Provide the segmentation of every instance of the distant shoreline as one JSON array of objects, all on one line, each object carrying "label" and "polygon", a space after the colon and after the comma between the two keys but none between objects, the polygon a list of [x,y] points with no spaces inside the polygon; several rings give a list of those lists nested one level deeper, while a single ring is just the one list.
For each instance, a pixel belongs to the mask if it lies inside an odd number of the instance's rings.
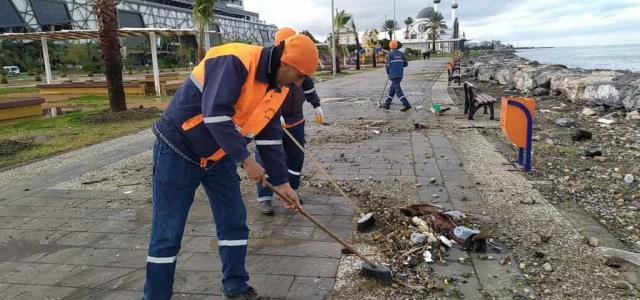
[{"label": "distant shoreline", "polygon": [[543,49],[556,48],[554,47],[515,47],[512,49],[516,50],[520,50],[535,49]]}]

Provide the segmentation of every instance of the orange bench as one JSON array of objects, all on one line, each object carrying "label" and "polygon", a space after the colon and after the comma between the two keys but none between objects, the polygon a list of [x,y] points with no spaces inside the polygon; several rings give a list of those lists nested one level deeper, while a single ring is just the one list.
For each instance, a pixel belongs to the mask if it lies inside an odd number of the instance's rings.
[{"label": "orange bench", "polygon": [[460,71],[459,60],[452,60],[448,62],[447,61],[446,67],[448,74],[448,84],[449,86],[452,81],[457,80],[459,86],[461,83],[461,76]]}]

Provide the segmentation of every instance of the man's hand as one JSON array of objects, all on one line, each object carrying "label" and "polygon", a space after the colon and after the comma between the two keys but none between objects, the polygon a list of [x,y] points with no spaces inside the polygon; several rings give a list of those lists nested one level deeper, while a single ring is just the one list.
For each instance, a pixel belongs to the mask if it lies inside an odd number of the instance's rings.
[{"label": "man's hand", "polygon": [[295,202],[297,206],[290,205],[286,200],[282,199],[281,200],[281,201],[284,207],[288,209],[292,209],[298,212],[298,207],[301,207],[297,193],[292,189],[289,183],[285,183],[278,186],[277,185],[277,189],[289,199]]},{"label": "man's hand", "polygon": [[321,106],[317,106],[319,107],[314,108],[314,112],[316,116],[316,123],[321,124],[323,123],[323,112],[321,108]]},{"label": "man's hand", "polygon": [[284,120],[283,116],[280,116],[281,127],[282,126],[284,128],[286,124],[285,119]]},{"label": "man's hand", "polygon": [[250,156],[242,162],[242,165],[245,173],[248,178],[256,182],[263,182],[265,179],[265,171],[263,167],[254,160],[253,156]]}]

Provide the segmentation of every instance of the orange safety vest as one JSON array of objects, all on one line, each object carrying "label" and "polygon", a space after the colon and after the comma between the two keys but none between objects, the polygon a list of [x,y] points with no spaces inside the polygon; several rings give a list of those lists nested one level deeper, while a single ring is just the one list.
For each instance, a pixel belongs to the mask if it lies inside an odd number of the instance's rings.
[{"label": "orange safety vest", "polygon": [[[202,92],[202,87],[206,85],[205,78],[205,63],[207,59],[212,59],[219,56],[229,55],[233,55],[237,57],[242,61],[248,72],[247,79],[243,86],[237,102],[234,106],[235,112],[231,119],[239,133],[246,138],[253,139],[269,122],[274,116],[280,108],[288,92],[288,87],[282,87],[280,93],[273,89],[267,92],[267,84],[255,80],[262,47],[243,44],[228,44],[212,48],[208,51],[205,57],[194,69],[191,74],[190,78]],[[182,123],[182,129],[185,131],[192,129],[204,121],[204,117],[201,113]],[[200,160],[200,166],[205,167],[209,161],[218,161],[223,158],[226,154],[221,147],[209,157],[202,157]]]}]

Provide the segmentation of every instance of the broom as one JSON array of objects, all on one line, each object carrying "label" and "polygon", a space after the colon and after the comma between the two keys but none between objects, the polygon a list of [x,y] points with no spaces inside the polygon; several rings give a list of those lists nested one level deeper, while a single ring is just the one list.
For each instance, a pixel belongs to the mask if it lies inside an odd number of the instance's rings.
[{"label": "broom", "polygon": [[346,193],[342,190],[336,182],[331,179],[324,169],[304,147],[298,143],[298,142],[287,129],[288,128],[283,128],[283,130],[289,137],[306,156],[313,162],[316,167],[332,184],[340,193],[344,197],[353,204],[356,209],[360,215],[360,219],[358,220],[357,231],[360,232],[364,232],[375,226],[375,219],[373,213],[369,213],[365,214],[357,205],[353,200],[348,197]]},{"label": "broom", "polygon": [[329,229],[306,212],[303,208],[283,194],[266,181],[264,181],[263,185],[276,194],[282,199],[291,205],[297,208],[298,211],[313,223],[350,251],[355,254],[363,260],[361,272],[360,272],[362,276],[373,279],[383,284],[388,285],[394,280],[389,267],[382,265],[377,265],[368,259],[351,245],[344,241]]}]

